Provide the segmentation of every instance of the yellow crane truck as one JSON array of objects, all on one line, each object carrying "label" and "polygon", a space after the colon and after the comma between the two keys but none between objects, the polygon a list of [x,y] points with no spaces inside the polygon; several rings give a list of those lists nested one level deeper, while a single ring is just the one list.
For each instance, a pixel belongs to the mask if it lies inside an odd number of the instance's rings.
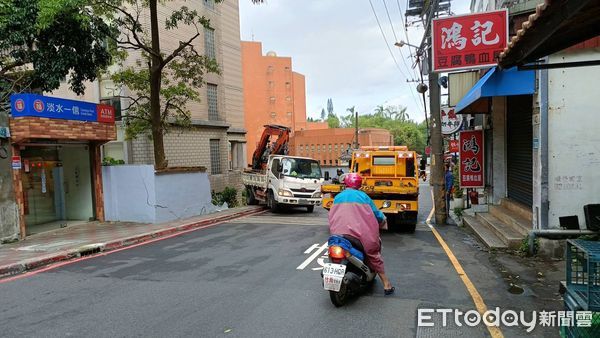
[{"label": "yellow crane truck", "polygon": [[[416,152],[408,150],[407,146],[391,146],[387,147],[363,147],[353,152],[350,164],[350,172],[361,174],[363,179],[362,188],[373,200],[377,207],[381,209],[386,215],[389,225],[399,230],[414,231],[417,223],[419,186],[418,170],[416,170],[417,158]],[[323,195],[322,206],[329,210],[333,204],[334,196],[345,188],[340,182],[333,184],[324,184],[321,188]],[[339,182],[343,181],[343,175]]]}]

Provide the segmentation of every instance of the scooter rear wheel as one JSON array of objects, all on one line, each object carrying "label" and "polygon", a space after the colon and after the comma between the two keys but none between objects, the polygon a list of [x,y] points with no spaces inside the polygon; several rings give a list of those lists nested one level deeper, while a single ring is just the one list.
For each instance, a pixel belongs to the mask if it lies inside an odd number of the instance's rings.
[{"label": "scooter rear wheel", "polygon": [[330,295],[330,299],[333,304],[337,307],[340,307],[345,305],[348,297],[348,292],[346,284],[342,283],[341,286],[340,290],[337,292],[333,291],[329,291]]}]

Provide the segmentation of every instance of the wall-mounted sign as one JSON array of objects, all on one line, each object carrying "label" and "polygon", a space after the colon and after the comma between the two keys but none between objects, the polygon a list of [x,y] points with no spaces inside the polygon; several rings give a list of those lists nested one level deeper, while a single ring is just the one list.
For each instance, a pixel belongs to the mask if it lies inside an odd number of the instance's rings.
[{"label": "wall-mounted sign", "polygon": [[454,153],[456,153],[460,151],[459,140],[453,139],[451,140],[449,140],[449,152]]},{"label": "wall-mounted sign", "polygon": [[461,129],[463,119],[461,114],[456,114],[455,109],[453,108],[445,107],[441,109],[441,128],[442,134],[447,135],[452,134],[456,132]]},{"label": "wall-mounted sign", "polygon": [[41,117],[57,119],[99,122],[106,123],[114,123],[115,112],[114,107],[108,105],[50,97],[33,94],[13,94],[11,97],[11,111],[12,117],[22,117],[26,116],[33,117]]},{"label": "wall-mounted sign", "polygon": [[480,188],[484,187],[484,143],[483,130],[471,130],[469,131],[461,131],[459,139],[460,153],[459,151],[460,165],[460,188]]},{"label": "wall-mounted sign", "polygon": [[433,71],[438,72],[478,68],[496,65],[498,57],[507,45],[508,39],[508,9],[503,10],[433,19],[432,44]]},{"label": "wall-mounted sign", "polygon": [[16,170],[20,170],[22,168],[22,164],[21,157],[19,156],[12,156],[11,161],[12,169]]}]

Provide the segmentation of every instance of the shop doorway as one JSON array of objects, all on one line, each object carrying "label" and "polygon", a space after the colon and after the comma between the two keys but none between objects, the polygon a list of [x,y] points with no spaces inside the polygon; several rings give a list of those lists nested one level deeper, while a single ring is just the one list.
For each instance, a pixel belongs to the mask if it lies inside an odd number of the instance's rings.
[{"label": "shop doorway", "polygon": [[532,121],[533,99],[532,95],[507,96],[507,194],[509,198],[525,205],[531,207],[533,203],[533,171],[532,148]]},{"label": "shop doorway", "polygon": [[22,176],[25,222],[27,235],[53,230],[75,224],[88,222],[94,219],[93,190],[89,147],[85,144],[63,144],[48,146],[27,145],[21,151],[21,156],[23,161]]}]

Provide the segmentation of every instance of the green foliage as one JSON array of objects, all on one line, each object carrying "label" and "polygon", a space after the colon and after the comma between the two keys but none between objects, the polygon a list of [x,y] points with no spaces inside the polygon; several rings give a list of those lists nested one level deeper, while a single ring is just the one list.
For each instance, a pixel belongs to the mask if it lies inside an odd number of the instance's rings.
[{"label": "green foliage", "polygon": [[326,121],[327,121],[329,129],[330,128],[339,128],[340,126],[340,120],[337,116],[332,114],[328,116]]},{"label": "green foliage", "polygon": [[321,112],[321,120],[324,121],[326,120],[326,116],[327,116],[324,107]]},{"label": "green foliage", "polygon": [[238,190],[232,187],[227,187],[221,192],[212,192],[212,203],[215,205],[222,205],[225,201],[230,209],[239,205],[237,196],[238,194]]},{"label": "green foliage", "polygon": [[121,165],[125,164],[124,160],[117,160],[111,157],[104,157],[102,164],[104,166],[108,166]]},{"label": "green foliage", "polygon": [[455,207],[453,210],[454,213],[460,220],[463,216],[463,208],[461,207]]},{"label": "green foliage", "polygon": [[[380,128],[389,130],[393,136],[395,145],[406,145],[410,149],[422,154],[426,146],[427,138],[427,130],[424,123],[419,124],[409,119],[409,115],[406,112],[406,108],[398,106],[388,106],[378,105],[373,114],[359,115],[359,128]],[[346,128],[355,128],[355,107],[351,107],[346,110],[349,114],[340,117],[340,126]]]},{"label": "green foliage", "polygon": [[81,6],[84,0],[0,0],[0,50],[6,51],[0,54],[0,101],[5,102],[11,93],[26,91],[49,91],[59,88],[62,79],[69,75],[70,88],[77,94],[82,94],[85,89],[84,81],[94,81],[99,72],[106,68],[112,61],[110,50],[105,43],[107,36],[115,33],[100,17],[92,15],[89,7]]},{"label": "green foliage", "polygon": [[333,103],[331,98],[329,98],[327,102],[327,108],[328,116],[335,116],[334,113]]},{"label": "green foliage", "polygon": [[[528,256],[530,251],[529,240],[529,236],[526,236],[521,242],[521,244],[518,250],[518,253],[523,256]],[[533,253],[538,252],[539,248],[539,239],[535,237],[534,242],[534,249]]]}]

